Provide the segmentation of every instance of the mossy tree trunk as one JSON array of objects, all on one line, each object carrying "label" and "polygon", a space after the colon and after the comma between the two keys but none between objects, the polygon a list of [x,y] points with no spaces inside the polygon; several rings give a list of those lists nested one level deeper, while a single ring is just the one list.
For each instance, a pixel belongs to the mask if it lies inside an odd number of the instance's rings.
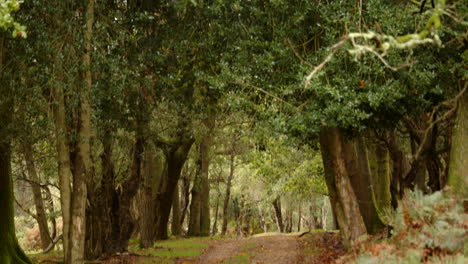
[{"label": "mossy tree trunk", "polygon": [[[6,142],[6,137],[2,137],[0,143],[0,212],[2,213],[2,217],[0,217],[0,232],[1,236],[0,243],[0,263],[5,264],[21,264],[32,263],[24,253],[19,246],[16,236],[14,222],[13,195],[13,184],[11,175],[10,150],[9,142]],[[1,117],[2,125],[5,120]]]},{"label": "mossy tree trunk", "polygon": [[11,92],[3,81],[3,62],[5,54],[4,45],[4,40],[0,35],[0,125],[0,210],[1,215],[0,220],[0,263],[5,264],[30,264],[32,263],[21,249],[17,241],[14,222],[13,191],[13,184],[11,172],[11,155],[10,142],[11,132],[9,131],[11,123],[11,113],[13,113],[13,103],[10,96],[6,96]]},{"label": "mossy tree trunk", "polygon": [[360,212],[359,204],[355,193],[351,184],[346,166],[346,153],[344,147],[345,142],[341,131],[337,128],[329,128],[321,132],[320,137],[320,145],[324,167],[325,174],[325,178],[329,193],[331,205],[336,216],[345,247],[350,248],[361,236],[366,234],[366,227]]},{"label": "mossy tree trunk", "polygon": [[459,99],[458,104],[457,114],[452,136],[452,146],[450,154],[450,165],[448,179],[448,185],[452,186],[457,192],[464,193],[466,194],[468,186],[468,97],[467,84],[465,84],[464,93]]},{"label": "mossy tree trunk", "polygon": [[371,165],[371,182],[373,186],[375,197],[376,206],[379,214],[383,213],[391,208],[391,203],[390,182],[391,178],[390,171],[390,161],[388,149],[384,146],[378,143],[368,145],[369,155],[369,162]]},{"label": "mossy tree trunk", "polygon": [[346,168],[348,172],[350,180],[357,198],[361,214],[363,218],[368,233],[374,234],[384,227],[382,222],[379,217],[375,201],[374,190],[371,181],[371,173],[369,165],[367,151],[363,137],[358,137],[352,142],[346,142],[344,145],[344,152],[346,159]]}]

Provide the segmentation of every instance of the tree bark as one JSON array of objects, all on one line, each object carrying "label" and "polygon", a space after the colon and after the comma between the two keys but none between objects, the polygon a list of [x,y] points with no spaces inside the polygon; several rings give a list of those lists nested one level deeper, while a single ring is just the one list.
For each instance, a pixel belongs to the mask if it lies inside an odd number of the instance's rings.
[{"label": "tree bark", "polygon": [[[202,160],[199,156],[196,163],[197,168],[196,170],[195,177],[191,192],[190,214],[189,218],[188,233],[189,236],[199,236],[201,231],[200,226],[201,228],[201,207],[202,175],[201,171],[202,169]],[[198,157],[200,154],[200,150],[199,152]]]},{"label": "tree bark", "polygon": [[[10,147],[5,137],[2,137],[0,144],[0,212],[2,212],[2,216],[0,219],[0,232],[1,236],[0,243],[0,263],[23,264],[27,263],[32,264],[32,263],[20,248],[16,237],[14,221],[13,196],[13,184],[11,175],[10,152]],[[1,118],[0,119],[4,122],[5,119]],[[4,111],[1,108],[0,111]]]},{"label": "tree bark", "polygon": [[181,235],[180,210],[180,201],[179,197],[180,197],[178,184],[177,183],[174,192],[174,196],[172,204],[172,218],[171,229],[172,235],[176,236],[180,236]]},{"label": "tree bark", "polygon": [[210,230],[211,224],[210,222],[211,218],[210,209],[210,189],[209,172],[209,168],[211,160],[211,155],[210,151],[212,146],[213,140],[213,132],[215,125],[215,113],[211,112],[208,118],[202,121],[207,129],[207,133],[201,143],[200,149],[201,169],[201,193],[200,216],[200,236],[210,236]]},{"label": "tree bark", "polygon": [[218,225],[219,207],[220,197],[219,188],[218,190],[218,196],[216,200],[216,204],[215,211],[214,220],[211,233],[212,236],[216,235],[218,231]]},{"label": "tree bark", "polygon": [[384,226],[379,217],[375,201],[374,192],[371,181],[371,177],[366,146],[362,137],[358,137],[354,142],[348,142],[344,143],[344,153],[346,161],[346,167],[350,180],[352,186],[357,199],[362,217],[366,226],[366,229],[369,234],[374,234],[381,230]]},{"label": "tree bark", "polygon": [[85,257],[86,221],[86,212],[87,188],[88,182],[92,180],[92,163],[91,154],[92,126],[91,122],[92,108],[89,101],[92,85],[91,60],[92,44],[94,17],[95,0],[88,0],[85,15],[84,50],[83,58],[84,74],[84,84],[80,96],[80,125],[79,130],[78,151],[75,164],[80,166],[75,166],[73,178],[73,197],[71,201],[71,223],[72,223],[70,240],[73,242],[69,244],[71,257],[70,264],[80,264],[84,263]]},{"label": "tree bark", "polygon": [[383,212],[391,208],[391,202],[390,183],[391,179],[390,170],[390,165],[389,154],[387,148],[379,144],[371,144],[368,149],[369,149],[369,163],[372,164],[371,177],[371,181],[375,195],[376,205],[378,209],[378,212]]},{"label": "tree bark", "polygon": [[281,201],[280,196],[273,201],[273,205],[275,213],[276,221],[278,228],[279,232],[281,232],[281,233],[285,231],[284,226],[282,214],[281,209],[282,211],[281,205]]},{"label": "tree bark", "polygon": [[[1,124],[0,129],[0,211],[2,215],[0,218],[0,232],[1,236],[0,241],[0,263],[11,264],[33,264],[31,262],[21,249],[17,241],[14,222],[13,191],[13,184],[11,172],[11,162],[10,133],[8,130],[11,123],[11,114],[13,109],[12,104],[8,98],[0,100],[0,120]],[[0,80],[3,80],[3,57],[5,54],[3,45],[4,43],[4,39],[0,37]],[[2,81],[0,88],[4,91],[8,89]]]},{"label": "tree bark", "polygon": [[37,173],[33,156],[33,150],[31,144],[23,144],[23,151],[27,169],[33,194],[33,196],[36,212],[36,220],[37,220],[40,233],[41,243],[41,248],[44,250],[49,246],[52,241],[48,228],[47,217],[43,200],[39,177]]},{"label": "tree bark", "polygon": [[187,213],[188,210],[187,210],[190,203],[190,182],[188,173],[189,169],[187,167],[187,175],[184,176],[182,180],[182,195],[181,208],[182,206],[181,213],[181,217],[180,221],[181,225],[182,226],[185,220]]},{"label": "tree bark", "polygon": [[142,170],[141,166],[142,162],[143,149],[144,139],[139,136],[136,140],[133,151],[133,157],[132,161],[130,177],[125,180],[122,185],[123,190],[121,192],[119,196],[118,223],[119,230],[119,234],[118,245],[119,252],[126,251],[128,247],[128,242],[131,237],[133,230],[134,230],[135,222],[132,216],[131,205],[140,185]]},{"label": "tree bark", "polygon": [[[52,96],[55,102],[51,104],[54,119],[57,155],[60,192],[60,200],[62,213],[63,229],[63,237],[64,263],[66,264],[70,263],[71,223],[71,198],[72,194],[71,183],[73,177],[71,169],[70,151],[67,137],[68,137],[64,92],[62,85],[56,83],[52,88]],[[60,65],[57,62],[56,65]]]},{"label": "tree bark", "polygon": [[51,230],[51,238],[54,239],[56,238],[57,234],[57,226],[55,214],[55,210],[54,203],[51,192],[49,186],[45,186],[44,191],[45,189],[45,199],[47,203],[47,210],[49,211],[49,215],[52,227]]},{"label": "tree bark", "polygon": [[222,233],[220,233],[224,236],[226,234],[229,217],[228,213],[230,196],[231,190],[232,180],[234,175],[235,163],[235,156],[231,153],[230,160],[230,170],[226,185],[226,192],[223,205],[223,214]]},{"label": "tree bark", "polygon": [[140,214],[140,221],[139,223],[141,232],[140,233],[141,247],[146,248],[153,246],[155,240],[154,235],[156,231],[156,226],[155,221],[156,215],[154,209],[156,205],[157,192],[166,169],[164,159],[161,153],[156,154],[151,148],[147,148],[144,153],[143,172],[143,180],[140,189],[139,197],[140,197],[138,205]]},{"label": "tree bark", "polygon": [[458,102],[458,109],[457,109],[455,125],[453,129],[452,140],[452,145],[450,155],[450,165],[448,179],[448,184],[454,188],[456,192],[466,194],[468,186],[468,141],[468,98],[467,85],[465,82],[464,93]]},{"label": "tree bark", "polygon": [[361,236],[366,234],[366,228],[360,212],[359,205],[354,191],[352,187],[346,167],[346,155],[344,147],[344,140],[341,131],[337,128],[328,128],[320,134],[320,145],[325,173],[325,178],[330,197],[331,204],[335,212],[345,247],[350,248]]},{"label": "tree bark", "polygon": [[210,200],[209,195],[210,191],[209,176],[210,152],[212,141],[212,134],[214,126],[215,118],[214,114],[211,113],[209,117],[202,122],[207,130],[207,131],[198,147],[198,155],[196,164],[197,166],[197,172],[195,178],[194,185],[192,189],[192,200],[190,208],[190,217],[188,234],[192,236],[208,236],[210,232],[210,208],[209,204]]},{"label": "tree bark", "polygon": [[158,239],[168,239],[168,224],[175,188],[176,185],[180,177],[181,171],[194,140],[189,140],[189,141],[176,144],[165,151],[168,172],[165,180],[165,184],[160,184],[160,190],[158,198],[158,202],[156,207],[157,217],[157,228],[155,238]]},{"label": "tree bark", "polygon": [[396,137],[396,131],[390,131],[388,138],[388,147],[391,159],[392,159],[391,180],[390,190],[391,196],[391,202],[392,208],[396,209],[398,205],[398,200],[401,199],[402,180],[404,171],[404,156],[398,145]]},{"label": "tree bark", "polygon": [[297,232],[300,232],[301,231],[302,223],[301,224],[302,216],[302,206],[300,201],[299,200],[298,211],[298,219]]}]

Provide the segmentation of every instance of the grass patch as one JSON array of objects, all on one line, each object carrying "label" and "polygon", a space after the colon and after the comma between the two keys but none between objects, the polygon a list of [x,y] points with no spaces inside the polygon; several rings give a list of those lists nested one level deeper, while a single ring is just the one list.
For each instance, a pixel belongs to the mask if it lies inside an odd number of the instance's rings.
[{"label": "grass patch", "polygon": [[180,249],[180,248],[187,249],[205,249],[209,247],[207,243],[200,242],[204,240],[198,239],[188,238],[190,239],[181,239],[164,241],[156,242],[154,245],[155,248],[161,248]]},{"label": "grass patch", "polygon": [[202,250],[199,250],[194,249],[190,250],[167,250],[155,251],[149,252],[149,255],[156,257],[166,257],[170,258],[183,257],[196,257],[201,255],[202,254]]},{"label": "grass patch", "polygon": [[41,253],[31,253],[27,254],[30,259],[33,260],[34,263],[39,262],[39,263],[43,262],[50,261],[58,262],[63,260],[63,251],[59,250],[54,250],[45,254]]},{"label": "grass patch", "polygon": [[154,244],[152,248],[142,249],[136,251],[136,253],[147,256],[153,257],[157,257],[157,260],[153,259],[148,259],[149,263],[175,263],[175,258],[194,258],[202,255],[203,251],[209,247],[208,243],[204,242],[210,240],[210,238],[185,238],[181,239],[172,239],[164,241],[159,241]]},{"label": "grass patch", "polygon": [[27,255],[32,258],[41,257],[54,258],[61,257],[59,258],[63,257],[63,251],[55,250],[53,250],[45,254],[41,253],[32,253]]},{"label": "grass patch", "polygon": [[175,262],[174,260],[167,258],[156,258],[158,259],[152,258],[146,258],[148,259],[144,259],[140,262],[137,263],[152,264],[174,264]]},{"label": "grass patch", "polygon": [[248,254],[242,255],[236,256],[232,259],[228,261],[222,262],[220,263],[223,264],[247,264],[251,263],[251,255],[246,255]]}]

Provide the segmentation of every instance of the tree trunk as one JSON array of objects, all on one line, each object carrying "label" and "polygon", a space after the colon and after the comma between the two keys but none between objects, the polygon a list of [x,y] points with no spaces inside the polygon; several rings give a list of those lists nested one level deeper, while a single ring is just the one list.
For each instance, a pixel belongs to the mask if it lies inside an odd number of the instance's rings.
[{"label": "tree trunk", "polygon": [[226,187],[226,192],[223,205],[223,214],[222,233],[220,234],[224,235],[226,234],[229,217],[228,213],[230,196],[231,190],[232,181],[234,174],[235,165],[234,160],[235,156],[231,153],[230,162],[230,172],[227,180]]},{"label": "tree trunk", "polygon": [[241,235],[241,231],[242,215],[242,209],[238,198],[236,196],[233,200],[233,210],[235,219],[236,227],[235,226],[236,233],[237,235]]},{"label": "tree trunk", "polygon": [[[427,193],[426,186],[426,172],[424,168],[420,168],[415,174],[415,186],[420,190],[425,193]],[[415,156],[418,148],[417,143],[415,137],[410,135],[411,148],[411,152],[413,156]]]},{"label": "tree trunk", "polygon": [[174,196],[172,204],[172,222],[171,227],[172,235],[176,236],[180,236],[181,234],[180,211],[180,201],[179,197],[180,197],[178,184],[177,183],[174,192]]},{"label": "tree trunk", "polygon": [[379,217],[375,202],[374,191],[372,187],[370,170],[369,166],[366,146],[362,137],[358,137],[354,142],[350,142],[344,143],[343,148],[346,161],[346,167],[350,180],[352,186],[357,199],[362,217],[366,226],[367,232],[370,234],[374,234],[381,230],[384,226]]},{"label": "tree trunk", "polygon": [[[2,238],[0,240],[0,263],[22,264],[26,263],[31,264],[31,262],[20,248],[15,233],[13,199],[13,184],[11,176],[10,153],[10,147],[8,142],[5,142],[6,138],[2,136],[0,143],[0,211],[3,215],[0,219],[0,233]],[[3,122],[4,118],[0,118]],[[4,109],[0,109],[1,112]]]},{"label": "tree trunk", "polygon": [[120,252],[126,251],[128,247],[128,242],[132,234],[134,229],[135,221],[132,216],[131,205],[134,198],[138,190],[142,176],[142,160],[144,140],[140,135],[136,140],[133,151],[133,159],[132,161],[130,177],[123,182],[122,185],[123,190],[121,192],[119,196],[118,222],[119,232],[118,244],[117,246]]},{"label": "tree trunk", "polygon": [[297,232],[300,232],[301,231],[302,223],[301,224],[302,216],[302,207],[301,202],[299,202],[298,209],[298,219]]},{"label": "tree trunk", "polygon": [[109,129],[106,130],[102,138],[103,152],[100,157],[101,161],[102,174],[100,182],[95,184],[100,187],[96,190],[89,188],[89,198],[90,204],[87,213],[87,222],[86,253],[85,255],[86,259],[95,259],[101,257],[106,257],[125,250],[121,245],[125,243],[120,242],[120,216],[119,191],[123,192],[129,190],[126,188],[116,190],[115,183],[115,175],[114,166],[112,158],[112,135]]},{"label": "tree trunk", "polygon": [[[70,264],[70,247],[71,239],[70,235],[71,231],[71,195],[72,197],[71,182],[73,177],[71,169],[71,165],[69,144],[67,139],[68,135],[66,116],[65,102],[63,86],[59,84],[55,84],[52,88],[52,94],[54,101],[51,105],[53,112],[55,131],[57,153],[58,169],[60,192],[60,200],[62,213],[63,229],[63,239],[64,261],[65,264]],[[59,65],[57,61],[56,65]]]},{"label": "tree trunk", "polygon": [[190,208],[190,217],[188,234],[191,236],[208,236],[210,232],[210,200],[209,195],[210,191],[209,176],[210,152],[212,141],[212,134],[214,126],[215,118],[214,114],[211,113],[209,117],[202,122],[208,131],[204,136],[198,147],[198,153],[196,165],[197,165],[197,172],[195,178],[194,185],[192,188],[192,200]]},{"label": "tree trunk", "polygon": [[[189,219],[188,232],[188,236],[199,236],[201,231],[200,226],[201,228],[201,207],[202,175],[201,171],[202,169],[202,159],[198,156],[196,164],[197,167],[194,181],[191,192],[190,215]],[[200,150],[198,155],[200,157]]]},{"label": "tree trunk", "polygon": [[241,232],[244,237],[246,237],[250,235],[250,227],[251,213],[250,208],[248,208],[244,206],[243,209],[244,212],[242,222]]},{"label": "tree trunk", "polygon": [[394,209],[396,209],[398,205],[398,200],[401,199],[401,189],[402,179],[404,171],[404,158],[403,153],[400,149],[397,142],[396,135],[396,131],[389,132],[388,144],[390,156],[392,160],[391,181],[390,189],[391,197],[391,204]]},{"label": "tree trunk", "polygon": [[326,230],[327,230],[327,223],[328,207],[328,202],[326,201],[325,200],[321,208],[321,224],[321,229]]},{"label": "tree trunk", "polygon": [[158,199],[158,203],[156,207],[157,217],[157,229],[155,237],[157,239],[168,239],[168,223],[176,184],[177,184],[180,177],[181,171],[193,142],[192,140],[191,140],[172,147],[166,151],[165,156],[166,154],[167,169],[168,171],[165,184],[160,184],[160,190]]},{"label": "tree trunk", "polygon": [[213,236],[217,234],[218,230],[218,224],[219,206],[220,198],[219,187],[218,190],[218,196],[216,200],[216,205],[215,210],[214,221],[213,223],[211,235]]},{"label": "tree trunk", "polygon": [[84,52],[83,56],[84,76],[84,84],[80,96],[81,101],[80,110],[80,125],[79,132],[78,151],[75,164],[81,164],[74,168],[73,183],[73,194],[71,202],[71,221],[72,225],[70,238],[73,243],[69,243],[71,256],[70,261],[71,264],[80,264],[84,263],[85,256],[86,219],[87,184],[92,181],[92,164],[91,153],[92,127],[91,123],[92,109],[89,101],[92,85],[91,60],[93,27],[94,21],[94,10],[95,0],[88,0],[86,10],[86,26],[84,34]]},{"label": "tree trunk", "polygon": [[[32,264],[32,263],[20,248],[16,237],[14,221],[13,192],[13,184],[11,172],[11,164],[10,133],[8,130],[11,123],[12,104],[6,100],[0,100],[0,119],[1,123],[0,130],[0,211],[2,215],[0,218],[0,232],[1,236],[0,241],[0,263],[11,264]],[[3,43],[3,38],[0,38],[0,68],[3,69],[3,58],[4,54]],[[5,83],[1,82],[0,89],[5,89]],[[3,79],[2,72],[0,71],[0,79]]]},{"label": "tree trunk", "polygon": [[344,147],[344,140],[340,130],[337,128],[328,128],[320,134],[320,144],[325,173],[325,178],[329,193],[332,206],[336,215],[345,247],[350,248],[361,236],[366,234],[366,228],[361,215],[358,202],[350,181],[348,173],[346,169],[346,155]]},{"label": "tree trunk", "polygon": [[[190,182],[189,177],[187,174],[182,180],[182,195],[181,208],[182,206],[181,213],[181,217],[180,221],[181,227],[183,224],[187,214],[187,210],[190,203]],[[187,170],[188,172],[188,167]]]},{"label": "tree trunk", "polygon": [[332,222],[331,220],[332,225],[329,227],[333,230],[338,230],[339,228],[338,220],[337,219],[337,215],[334,210],[335,210],[333,206],[331,204],[331,200],[329,199],[330,204],[331,208],[332,218]]},{"label": "tree trunk", "polygon": [[49,215],[52,227],[51,230],[51,238],[54,239],[56,238],[57,234],[57,226],[55,214],[55,209],[51,191],[50,190],[49,186],[45,186],[44,191],[45,189],[45,199],[47,202],[47,210],[49,211]]},{"label": "tree trunk", "polygon": [[102,168],[102,172],[101,185],[99,189],[90,193],[90,206],[88,210],[89,227],[87,232],[86,257],[89,259],[94,259],[99,257],[112,255],[118,252],[125,252],[128,246],[128,242],[132,234],[134,227],[134,220],[132,216],[131,207],[133,199],[140,185],[141,177],[141,167],[143,139],[139,138],[136,141],[132,150],[133,155],[130,176],[120,185],[116,189],[115,182],[115,174],[112,159],[112,151],[110,138],[112,137],[106,134],[103,140],[104,151],[101,156]]},{"label": "tree trunk", "polygon": [[369,163],[372,164],[371,177],[371,181],[375,195],[376,205],[380,214],[391,208],[391,203],[390,182],[391,178],[390,171],[390,163],[388,150],[383,146],[379,144],[373,144],[369,146]]},{"label": "tree trunk", "polygon": [[276,221],[278,227],[278,231],[282,233],[283,232],[285,231],[284,226],[281,209],[281,203],[280,196],[273,201],[273,205],[275,213]]},{"label": "tree trunk", "polygon": [[210,152],[213,140],[213,132],[215,125],[215,113],[211,112],[208,118],[202,121],[203,123],[208,130],[207,134],[206,134],[201,143],[200,149],[201,169],[201,194],[200,217],[200,236],[209,236],[210,234],[211,221],[210,212],[210,192],[209,171],[209,167],[211,159],[211,154]]},{"label": "tree trunk", "polygon": [[286,233],[291,233],[292,231],[293,222],[292,221],[292,211],[293,210],[289,209],[287,210],[286,211],[286,225],[284,229]]},{"label": "tree trunk", "polygon": [[164,159],[162,153],[155,153],[151,147],[147,147],[144,153],[142,180],[142,186],[140,187],[138,207],[140,214],[139,224],[141,232],[140,233],[141,247],[146,248],[153,246],[155,239],[154,235],[156,231],[156,226],[155,221],[156,215],[154,209],[156,205],[157,193],[163,177],[166,171]]},{"label": "tree trunk", "polygon": [[40,184],[40,180],[36,170],[35,164],[33,156],[33,150],[31,144],[24,144],[23,149],[24,156],[29,177],[33,194],[34,201],[36,212],[36,219],[38,223],[40,234],[41,242],[41,246],[44,251],[52,241],[48,228],[47,217],[44,205],[44,201],[42,197],[42,193]]},{"label": "tree trunk", "polygon": [[73,171],[74,175],[73,182],[71,206],[71,225],[70,235],[71,243],[69,244],[71,257],[69,262],[72,264],[80,264],[84,263],[85,257],[84,258],[85,249],[86,227],[86,212],[87,189],[86,178],[87,174],[84,162],[83,150],[80,147],[73,164]]},{"label": "tree trunk", "polygon": [[454,128],[453,127],[452,144],[450,155],[450,165],[448,179],[448,185],[452,186],[455,190],[457,192],[466,194],[468,186],[468,141],[468,98],[467,85],[465,82],[464,90],[465,90],[458,103],[457,115]]}]

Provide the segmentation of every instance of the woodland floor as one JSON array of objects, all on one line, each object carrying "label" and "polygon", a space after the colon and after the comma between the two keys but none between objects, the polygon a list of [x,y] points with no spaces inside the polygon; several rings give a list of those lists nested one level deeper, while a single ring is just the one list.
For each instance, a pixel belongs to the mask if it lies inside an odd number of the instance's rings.
[{"label": "woodland floor", "polygon": [[[328,232],[318,232],[316,233],[308,233],[302,236],[298,233],[294,234],[284,234],[268,233],[245,238],[184,238],[171,240],[155,244],[154,248],[142,250],[134,249],[130,253],[109,258],[104,260],[87,262],[89,264],[142,264],[149,263],[172,264],[296,264],[309,263],[313,264],[324,263],[331,263],[345,253],[340,241],[338,233]],[[58,254],[45,256],[41,255],[33,256],[33,259],[39,263],[53,264],[61,263]]]}]

